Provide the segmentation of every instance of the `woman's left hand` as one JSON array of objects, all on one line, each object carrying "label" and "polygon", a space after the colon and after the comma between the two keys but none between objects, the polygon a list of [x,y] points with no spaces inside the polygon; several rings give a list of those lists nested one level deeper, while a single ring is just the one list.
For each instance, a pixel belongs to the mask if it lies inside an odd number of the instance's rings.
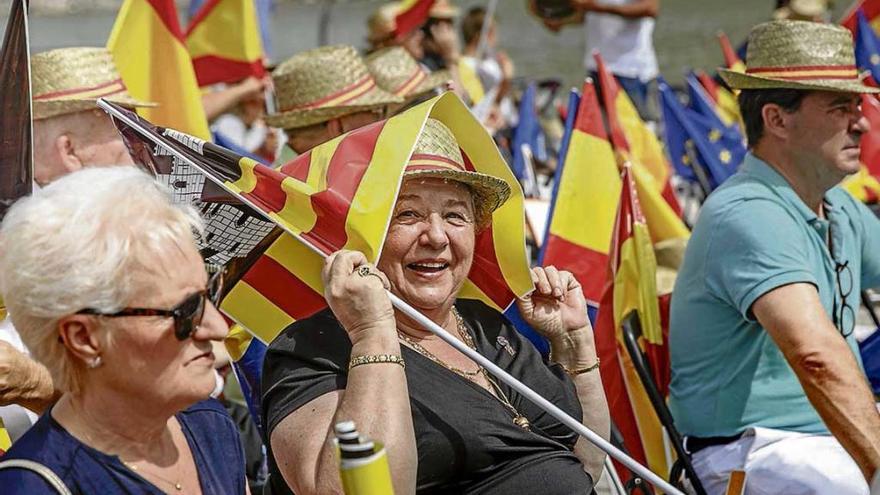
[{"label": "woman's left hand", "polygon": [[547,267],[535,267],[531,269],[531,276],[536,288],[532,293],[517,301],[520,312],[525,321],[544,337],[551,341],[564,335],[569,332],[590,326],[587,314],[586,302],[579,283],[570,272],[557,270],[553,265]]}]

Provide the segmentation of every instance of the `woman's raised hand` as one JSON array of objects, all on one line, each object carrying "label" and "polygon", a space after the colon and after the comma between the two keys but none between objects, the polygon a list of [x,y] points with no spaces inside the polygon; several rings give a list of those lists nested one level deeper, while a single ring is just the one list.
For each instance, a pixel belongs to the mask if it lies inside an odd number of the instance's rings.
[{"label": "woman's raised hand", "polygon": [[322,278],[324,285],[324,296],[334,314],[349,336],[353,344],[371,336],[382,337],[375,333],[390,332],[395,340],[394,332],[396,327],[393,307],[385,289],[390,287],[387,277],[366,259],[362,253],[356,251],[340,250],[327,257],[322,272]]},{"label": "woman's raised hand", "polygon": [[580,284],[569,271],[560,271],[551,265],[547,267],[535,267],[531,269],[531,276],[536,288],[532,293],[516,301],[520,312],[525,321],[544,337],[551,341],[564,335],[569,332],[590,326],[587,316],[586,302]]}]

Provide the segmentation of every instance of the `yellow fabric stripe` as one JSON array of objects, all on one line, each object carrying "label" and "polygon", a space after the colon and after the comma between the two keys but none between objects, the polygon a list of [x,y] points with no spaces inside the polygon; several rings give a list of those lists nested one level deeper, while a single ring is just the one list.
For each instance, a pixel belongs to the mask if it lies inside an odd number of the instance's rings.
[{"label": "yellow fabric stripe", "polygon": [[256,186],[257,180],[254,170],[257,162],[249,158],[243,157],[239,161],[239,166],[241,170],[241,178],[232,183],[227,183],[228,186],[242,193],[246,194],[252,192]]},{"label": "yellow fabric stripe", "polygon": [[656,187],[662,191],[671,174],[671,166],[668,162],[659,141],[656,136],[646,125],[639,115],[637,110],[625,91],[620,90],[615,101],[615,106],[622,129],[630,147],[630,154],[633,168],[646,168],[654,178]]},{"label": "yellow fabric stripe", "polygon": [[763,71],[751,73],[751,75],[762,77],[776,77],[780,78],[805,77],[810,77],[820,79],[823,77],[830,77],[834,78],[843,77],[857,79],[858,75],[856,70],[850,69],[827,69],[823,70],[786,71]]},{"label": "yellow fabric stripe", "polygon": [[408,163],[409,166],[424,167],[439,167],[452,170],[461,170],[461,169],[445,161],[428,159],[421,158],[419,159],[411,159]]},{"label": "yellow fabric stripe", "polygon": [[266,250],[265,254],[283,266],[319,294],[323,294],[323,286],[321,278],[321,271],[324,263],[322,258],[309,249],[301,242],[289,235],[282,235]]},{"label": "yellow fabric stripe", "polygon": [[[601,253],[608,253],[611,242],[621,188],[621,178],[610,142],[575,129],[571,136],[568,153],[558,188],[550,232],[571,242]],[[585,221],[585,214],[589,216],[589,221]]]},{"label": "yellow fabric stripe", "polygon": [[293,233],[297,234],[311,230],[317,221],[317,217],[311,205],[311,196],[326,189],[327,185],[326,173],[330,162],[339,144],[344,136],[339,136],[312,149],[310,156],[310,162],[306,181],[303,182],[291,177],[286,177],[282,182],[281,186],[287,195],[284,207],[276,214],[272,214],[273,218],[282,221]]},{"label": "yellow fabric stripe", "polygon": [[0,418],[0,452],[5,452],[9,450],[12,444],[11,439],[3,423],[2,418]]},{"label": "yellow fabric stripe", "polygon": [[656,281],[656,264],[652,245],[645,225],[636,223],[633,227],[633,235],[623,241],[614,280],[614,300],[613,305],[615,324],[620,325],[626,315],[633,311],[638,311],[643,335],[648,342],[662,344],[662,335]]},{"label": "yellow fabric stripe", "polygon": [[656,185],[656,181],[645,168],[633,166],[632,175],[641,206],[653,243],[669,239],[689,237],[690,233],[681,219],[676,214],[662,196],[660,190]]},{"label": "yellow fabric stripe", "polygon": [[861,165],[859,172],[853,175],[849,176],[841,183],[841,187],[857,199],[863,202],[867,201],[868,197],[868,191],[871,191],[876,196],[880,197],[880,182],[873,176],[869,173],[865,165]]},{"label": "yellow fabric stripe", "polygon": [[229,332],[224,340],[224,344],[229,354],[233,361],[239,361],[253,340],[253,336],[243,327],[239,324],[233,324],[230,328]]},{"label": "yellow fabric stripe", "polygon": [[239,282],[222,301],[221,309],[240,324],[253,331],[255,336],[264,342],[271,342],[278,333],[295,321],[291,317],[264,297],[245,282]]},{"label": "yellow fabric stripe", "polygon": [[479,288],[468,279],[463,286],[458,296],[459,298],[480,300],[487,305],[500,312],[502,312],[507,308],[501,308]]},{"label": "yellow fabric stripe", "polygon": [[483,100],[485,96],[485,91],[481,83],[474,67],[467,63],[461,63],[458,65],[459,73],[459,79],[466,93],[472,104],[476,104]]},{"label": "yellow fabric stripe", "polygon": [[187,38],[187,45],[190,55],[194,58],[206,55],[220,56],[232,60],[244,62],[253,62],[262,58],[263,50],[257,15],[253,0],[221,0],[212,10],[193,30]]},{"label": "yellow fabric stripe", "polygon": [[156,125],[167,127],[207,140],[211,138],[190,56],[185,47],[167,28],[152,6],[145,0],[125,0],[120,9],[108,42],[108,48],[111,52],[119,72],[131,96],[142,101],[158,102],[158,107],[137,109],[139,114]]},{"label": "yellow fabric stripe", "polygon": [[421,105],[413,109],[387,121],[376,141],[370,163],[353,198],[345,223],[347,238],[345,248],[360,251],[372,262],[378,261],[392,211],[396,201],[402,174],[417,138],[427,118],[430,106]]},{"label": "yellow fabric stripe", "polygon": [[461,148],[469,157],[477,171],[503,179],[510,185],[512,193],[511,198],[493,214],[493,235],[495,250],[501,271],[511,291],[518,296],[523,296],[534,288],[529,271],[529,263],[525,248],[524,198],[521,187],[490,136],[456,96],[449,92],[438,99],[430,115],[440,120],[452,130]]},{"label": "yellow fabric stripe", "polygon": [[646,456],[648,467],[656,473],[668,473],[669,469],[664,449],[663,430],[640,379],[627,352],[618,343],[618,355],[626,389],[634,415],[644,451]]}]

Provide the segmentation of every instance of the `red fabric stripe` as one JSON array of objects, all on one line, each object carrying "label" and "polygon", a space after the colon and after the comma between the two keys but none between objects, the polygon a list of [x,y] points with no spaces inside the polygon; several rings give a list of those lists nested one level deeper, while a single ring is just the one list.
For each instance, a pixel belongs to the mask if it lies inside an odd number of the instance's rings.
[{"label": "red fabric stripe", "polygon": [[858,81],[857,75],[851,76],[822,76],[811,75],[807,76],[772,76],[773,79],[788,80],[793,80],[791,81],[800,80],[847,80]]},{"label": "red fabric stripe", "polygon": [[284,175],[292,177],[301,182],[305,182],[307,180],[310,167],[311,157],[311,149],[304,154],[299,156],[287,163],[281,166],[278,170]]},{"label": "red fabric stripe", "polygon": [[468,278],[478,287],[500,308],[505,309],[513,300],[515,296],[510,290],[499,265],[495,251],[493,234],[491,226],[477,235],[472,266]]},{"label": "red fabric stripe", "polygon": [[867,21],[870,23],[880,14],[880,2],[869,0],[861,0],[863,1],[854,2],[843,19],[840,24],[848,29],[855,34],[857,23],[857,19],[856,14],[859,9],[863,11]]},{"label": "red fabric stripe", "polygon": [[207,0],[199,9],[190,21],[185,34],[187,38],[193,31],[213,10],[220,2],[222,0]]},{"label": "red fabric stripe", "polygon": [[414,30],[420,27],[427,20],[429,12],[435,0],[418,0],[417,3],[408,9],[397,14],[395,18],[395,36],[399,39],[404,37]]},{"label": "red fabric stripe", "polygon": [[183,44],[185,44],[185,39],[178,20],[176,6],[173,0],[146,0],[153,8],[162,21],[169,33],[179,40]]},{"label": "red fabric stripe", "polygon": [[545,265],[552,265],[571,272],[581,284],[585,298],[590,301],[597,302],[601,299],[607,275],[609,262],[608,255],[576,244],[551,233],[546,240],[547,245],[545,249],[544,260]]},{"label": "red fabric stripe", "polygon": [[281,189],[281,183],[285,177],[285,175],[266,166],[261,165],[257,165],[254,170],[257,181],[253,191],[242,195],[265,211],[272,212],[277,212],[283,209],[288,195]]},{"label": "red fabric stripe", "polygon": [[[385,121],[380,121],[353,131],[339,143],[328,166],[326,179],[327,189],[311,196],[312,207],[317,217],[315,226],[303,236],[319,248],[328,253],[341,249],[347,241],[345,225],[350,206],[372,157],[372,151],[378,138],[384,127]],[[370,153],[363,153],[368,149]]]},{"label": "red fabric stripe", "polygon": [[819,65],[815,66],[798,66],[776,67],[751,67],[746,70],[746,73],[750,74],[754,73],[773,72],[797,72],[804,71],[827,70],[850,70],[855,71],[856,67],[853,65]]},{"label": "red fabric stripe", "polygon": [[463,169],[462,164],[456,162],[450,159],[439,155],[429,154],[414,154],[410,156],[409,161],[422,160],[428,160],[444,162],[454,166],[459,169]]},{"label": "red fabric stripe", "polygon": [[252,287],[268,300],[295,319],[307,318],[327,306],[323,297],[279,263],[267,255],[262,255],[241,279]]},{"label": "red fabric stripe", "polygon": [[237,82],[251,76],[259,78],[265,76],[266,71],[261,60],[245,62],[228,59],[221,56],[207,55],[209,56],[202,56],[192,59],[199,87],[219,83],[232,83]]},{"label": "red fabric stripe", "polygon": [[726,64],[729,69],[738,63],[742,63],[742,60],[738,56],[731,44],[729,39],[725,33],[719,31],[718,37]]},{"label": "red fabric stripe", "polygon": [[110,87],[116,85],[121,85],[122,89],[107,94],[114,94],[125,89],[122,79],[115,79],[117,80],[110,81],[94,86],[84,87],[80,87],[47,93],[34,96],[35,100],[49,99],[79,93],[92,91]]},{"label": "red fabric stripe", "polygon": [[578,111],[574,125],[574,128],[588,134],[607,141],[607,133],[604,125],[595,87],[592,82],[586,82],[583,87],[583,93],[579,105]]},{"label": "red fabric stripe", "polygon": [[629,151],[629,145],[617,116],[616,109],[616,99],[620,90],[614,76],[608,71],[600,54],[597,52],[593,54],[596,61],[602,99],[608,120],[608,124],[610,131],[610,140],[614,148],[619,151]]},{"label": "red fabric stripe", "polygon": [[681,217],[683,213],[681,206],[674,192],[674,190],[671,184],[671,180],[667,179],[661,194],[666,201],[678,217]]},{"label": "red fabric stripe", "polygon": [[702,71],[697,71],[697,77],[699,81],[708,94],[717,105],[718,102],[718,85],[706,72]]}]

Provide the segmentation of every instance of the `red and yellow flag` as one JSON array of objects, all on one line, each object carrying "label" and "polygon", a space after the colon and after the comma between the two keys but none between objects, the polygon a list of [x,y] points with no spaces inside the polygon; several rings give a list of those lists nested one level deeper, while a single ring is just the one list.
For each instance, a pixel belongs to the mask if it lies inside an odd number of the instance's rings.
[{"label": "red and yellow flag", "polygon": [[395,18],[395,36],[400,38],[405,36],[422,25],[428,19],[429,13],[436,0],[401,0],[398,4],[398,12]]},{"label": "red and yellow flag", "polygon": [[598,306],[605,283],[614,222],[618,206],[621,183],[619,169],[603,123],[601,111],[593,82],[587,81],[584,85],[573,123],[566,154],[560,164],[561,169],[552,207],[552,214],[543,253],[542,264],[551,265],[570,271],[581,283],[585,298],[593,308]]},{"label": "red and yellow flag", "polygon": [[745,63],[740,59],[727,36],[724,32],[719,31],[717,36],[719,41],[727,68],[737,72],[745,73],[746,69]]},{"label": "red and yellow flag", "polygon": [[114,61],[129,92],[136,99],[158,103],[158,107],[138,109],[138,113],[154,124],[175,129],[206,140],[211,138],[192,64],[178,20],[176,8],[173,0],[125,0],[120,9],[108,41],[108,49],[112,52]]},{"label": "red and yellow flag", "polygon": [[681,209],[671,184],[672,169],[655,134],[642,120],[636,108],[625,91],[621,90],[613,75],[608,71],[600,54],[594,53],[604,106],[608,120],[611,141],[616,151],[623,156],[624,161],[631,161],[635,169],[644,169],[654,181],[652,187],[657,189],[675,213],[680,217]]},{"label": "red and yellow flag", "polygon": [[[455,135],[468,168],[502,178],[510,184],[515,194],[494,213],[491,226],[477,236],[473,266],[460,297],[480,299],[499,310],[505,309],[518,296],[532,290],[524,244],[523,197],[519,185],[489,136],[457,97],[448,92],[390,119],[358,129],[321,145],[276,170],[242,158],[240,176],[227,179],[227,187],[270,215],[275,222],[328,254],[342,248],[361,251],[372,263],[378,260],[404,168],[425,121],[430,117],[443,122]],[[320,256],[289,235],[282,235],[244,269],[244,274],[220,304],[224,312],[265,342],[270,342],[278,333],[295,320],[307,317],[325,307],[320,273],[323,263]]]},{"label": "red and yellow flag", "polygon": [[857,12],[861,9],[865,17],[876,33],[880,34],[880,0],[858,0],[851,5],[841,18],[839,24],[855,33],[857,24]]},{"label": "red and yellow flag", "polygon": [[715,102],[717,113],[726,125],[738,124],[742,130],[744,126],[736,97],[731,91],[724,87],[719,85],[705,71],[699,70],[695,72],[700,83],[710,97]]},{"label": "red and yellow flag", "polygon": [[845,179],[841,185],[856,198],[865,203],[877,203],[880,199],[880,154],[880,102],[875,95],[866,94],[861,96],[863,114],[870,124],[870,130],[862,136],[861,141],[860,159],[862,164],[858,173]]},{"label": "red and yellow flag", "polygon": [[622,176],[622,184],[610,255],[607,283],[604,289],[595,330],[596,345],[601,364],[602,379],[613,420],[623,436],[626,447],[631,456],[657,473],[666,473],[669,468],[664,446],[663,430],[626,350],[622,340],[621,325],[625,317],[634,311],[638,313],[645,342],[655,345],[663,342],[656,284],[656,262],[646,219],[641,210],[636,184],[631,167],[625,165]]},{"label": "red and yellow flag", "polygon": [[258,20],[254,0],[207,0],[192,19],[186,33],[186,45],[192,60],[199,87],[223,82],[228,83],[239,81],[249,76],[263,77],[266,73],[263,63],[264,56]]}]

